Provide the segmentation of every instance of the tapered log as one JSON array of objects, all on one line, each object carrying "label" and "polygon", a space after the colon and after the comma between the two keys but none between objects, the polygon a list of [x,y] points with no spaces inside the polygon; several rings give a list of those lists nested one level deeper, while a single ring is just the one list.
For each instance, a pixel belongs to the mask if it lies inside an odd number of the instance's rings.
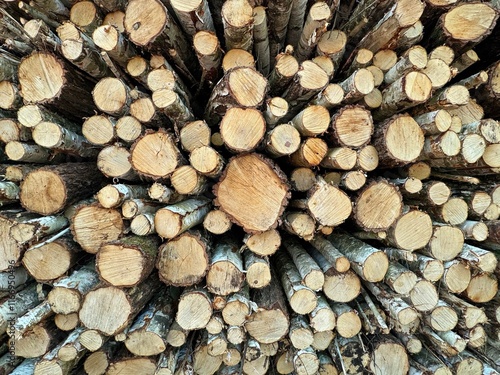
[{"label": "tapered log", "polygon": [[[282,96],[289,103],[292,115],[298,113],[301,107],[328,85],[328,75],[324,70],[312,61],[307,60],[302,62],[298,71],[289,87],[285,91]],[[272,82],[270,79],[270,85]]]},{"label": "tapered log", "polygon": [[[179,75],[175,72],[174,68],[161,56],[155,55],[151,58],[150,63],[151,67],[156,66],[147,76],[147,86],[153,93],[165,89],[169,89],[162,95],[168,99],[168,90],[175,91],[180,96],[182,104],[189,106],[191,98],[190,93]],[[157,104],[162,104],[159,100]],[[163,96],[159,96],[160,100]],[[167,100],[163,99],[164,103]]]},{"label": "tapered log", "polygon": [[196,1],[186,4],[179,1],[172,1],[170,5],[174,11],[179,21],[180,25],[187,34],[193,36],[198,31],[205,30],[214,31],[214,27],[210,10],[206,1],[199,0],[201,1]]},{"label": "tapered log", "polygon": [[309,288],[316,291],[320,290],[323,286],[324,282],[324,276],[319,266],[315,262],[314,260],[297,241],[292,240],[291,238],[287,238],[284,242],[284,245],[303,280],[303,284]]},{"label": "tapered log", "polygon": [[289,325],[288,313],[282,289],[277,280],[274,274],[269,285],[264,288],[255,290],[252,297],[252,301],[256,303],[259,308],[250,315],[245,324],[248,333],[254,338],[261,343],[272,343],[276,342],[284,337],[288,331]]},{"label": "tapered log", "polygon": [[200,65],[202,69],[202,80],[208,83],[208,87],[213,87],[217,81],[219,76],[219,70],[221,63],[221,50],[217,36],[213,33],[208,31],[198,31],[193,38],[193,45]]},{"label": "tapered log", "polygon": [[347,75],[351,75],[358,69],[365,68],[372,64],[373,60],[373,52],[367,49],[361,48],[361,49],[357,51],[350,65],[345,74]]},{"label": "tapered log", "polygon": [[192,77],[191,72],[195,73],[197,68],[196,60],[192,51],[184,35],[167,11],[167,9],[160,1],[152,0],[135,0],[128,3],[125,13],[124,25],[131,41],[141,47],[145,47],[154,52],[167,51],[167,55],[171,57],[177,67],[188,77]]},{"label": "tapered log", "polygon": [[311,6],[299,39],[297,45],[295,52],[298,61],[301,62],[309,58],[316,46],[319,40],[326,30],[327,24],[332,16],[332,14],[326,2],[320,2]]},{"label": "tapered log", "polygon": [[389,263],[386,255],[382,252],[346,234],[337,233],[336,235],[332,235],[328,239],[336,248],[341,249],[344,255],[350,260],[352,268],[359,276],[368,281],[373,282],[381,281],[385,276]]},{"label": "tapered log", "polygon": [[105,209],[93,204],[83,204],[76,207],[74,213],[70,219],[71,225],[71,230],[75,240],[86,251],[93,254],[96,254],[101,245],[109,241],[113,241],[119,238],[123,234],[124,225],[119,211],[112,209]]},{"label": "tapered log", "polygon": [[283,226],[286,231],[308,241],[314,238],[316,229],[315,221],[309,214],[302,212],[296,212],[293,211],[289,212],[285,212],[283,218]]},{"label": "tapered log", "polygon": [[414,253],[410,253],[406,250],[386,248],[385,250],[388,256],[392,260],[397,260],[402,262],[407,267],[418,275],[429,281],[434,282],[440,280],[444,272],[443,262],[439,260],[419,254]]},{"label": "tapered log", "polygon": [[239,67],[234,69],[227,73],[215,86],[209,99],[205,114],[205,119],[210,126],[220,121],[220,118],[226,113],[229,108],[236,107],[256,108],[262,105],[267,87],[267,80],[259,73],[255,70],[249,67]]},{"label": "tapered log", "polygon": [[211,210],[211,203],[208,199],[190,199],[158,210],[155,216],[155,227],[157,232],[161,237],[170,239],[175,237],[196,225],[201,223],[206,215]]},{"label": "tapered log", "polygon": [[237,292],[242,288],[245,277],[242,258],[238,252],[238,248],[236,242],[227,238],[226,240],[222,240],[215,246],[211,256],[211,261],[210,268],[206,276],[207,289],[212,293],[224,296]]},{"label": "tapered log", "polygon": [[[57,106],[58,112],[66,114],[73,118],[92,114],[94,106],[90,94],[88,80],[86,80],[75,71],[67,68],[64,63],[49,53],[36,52],[22,60],[19,69],[19,78],[21,94],[26,102],[44,104],[51,106]],[[78,97],[78,103],[72,100]],[[35,86],[34,79],[37,83]],[[42,77],[40,81],[38,77]]]},{"label": "tapered log", "polygon": [[411,271],[402,265],[396,262],[391,262],[388,267],[387,272],[384,279],[385,283],[395,292],[399,294],[408,294],[415,286],[417,282],[417,276]]},{"label": "tapered log", "polygon": [[252,252],[248,250],[244,252],[244,258],[247,284],[252,288],[261,288],[265,287],[270,283],[271,277],[271,270],[269,261],[265,258],[261,258]]},{"label": "tapered log", "polygon": [[127,333],[127,338],[125,341],[125,345],[130,352],[138,356],[147,356],[156,355],[166,350],[166,334],[174,317],[174,304],[173,299],[177,295],[175,291],[167,290],[154,299],[148,305],[133,323]]},{"label": "tapered log", "polygon": [[222,5],[222,14],[221,14],[224,27],[224,34],[226,46],[228,50],[236,48],[240,48],[248,51],[252,51],[253,37],[253,26],[254,19],[251,5],[245,0],[232,0]]},{"label": "tapered log", "polygon": [[317,51],[318,55],[326,56],[330,58],[336,67],[338,67],[345,50],[347,39],[345,33],[339,30],[331,30],[324,33],[319,39],[317,46]]},{"label": "tapered log", "polygon": [[83,296],[100,283],[100,281],[93,262],[79,269],[69,276],[62,278],[53,284],[53,288],[48,295],[48,301],[52,310],[58,314],[71,314],[79,311],[82,303]]},{"label": "tapered log", "polygon": [[302,284],[302,279],[298,270],[289,256],[280,252],[275,255],[277,264],[277,271],[281,280],[282,285],[292,310],[299,314],[306,314],[312,312],[317,305],[317,297],[313,290],[303,285]]}]

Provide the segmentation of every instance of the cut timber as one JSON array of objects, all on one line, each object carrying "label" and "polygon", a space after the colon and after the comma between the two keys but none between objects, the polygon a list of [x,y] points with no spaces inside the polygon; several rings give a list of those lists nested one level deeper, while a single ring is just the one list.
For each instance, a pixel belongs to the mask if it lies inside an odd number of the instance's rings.
[{"label": "cut timber", "polygon": [[193,36],[198,31],[205,30],[214,31],[214,27],[209,7],[207,1],[203,0],[198,0],[187,2],[177,0],[169,2],[172,8],[179,21],[180,25],[188,35]]},{"label": "cut timber", "polygon": [[427,213],[417,210],[411,210],[399,217],[389,230],[388,235],[388,241],[395,246],[401,249],[412,251],[425,247],[432,237],[433,232],[432,221],[430,217]]},{"label": "cut timber", "polygon": [[98,109],[108,114],[118,116],[125,115],[129,109],[131,101],[131,95],[130,90],[126,84],[120,79],[112,77],[108,77],[102,79],[97,83],[92,92],[92,95],[94,102]]},{"label": "cut timber", "polygon": [[276,274],[273,274],[270,284],[264,288],[254,290],[252,301],[257,304],[258,309],[252,312],[245,323],[245,327],[250,336],[251,336],[261,343],[267,344],[277,342],[287,334],[289,326],[289,321],[287,309],[287,305],[285,301],[282,288],[278,283]]},{"label": "cut timber", "polygon": [[271,255],[275,253],[281,244],[281,237],[279,232],[275,229],[271,229],[260,233],[246,235],[243,241],[248,248],[253,252],[258,255],[263,256]]},{"label": "cut timber", "polygon": [[277,263],[277,272],[281,280],[281,283],[286,295],[292,310],[298,314],[307,314],[313,311],[317,305],[317,297],[314,291],[302,284],[302,279],[298,270],[289,256],[279,251],[275,256],[275,259]]},{"label": "cut timber", "polygon": [[201,175],[190,165],[184,165],[175,169],[170,178],[171,185],[178,194],[185,195],[198,195],[204,192],[208,187],[207,182],[205,177]]},{"label": "cut timber", "polygon": [[485,223],[478,221],[467,220],[459,226],[463,233],[466,239],[478,241],[483,241],[488,238],[489,232],[487,225]]},{"label": "cut timber", "polygon": [[297,212],[291,211],[289,212],[285,212],[283,216],[283,226],[286,231],[308,241],[314,238],[315,234],[316,228],[315,220],[308,214],[303,212]]},{"label": "cut timber", "polygon": [[175,237],[196,225],[201,223],[206,215],[211,210],[211,203],[208,199],[200,197],[196,199],[192,199],[177,203],[163,208],[157,211],[155,217],[155,227],[158,234],[163,238],[171,239]]},{"label": "cut timber", "polygon": [[[268,53],[272,61],[281,50],[282,50],[285,43],[285,38],[290,31],[292,19],[292,15],[294,6],[294,1],[290,0],[277,0],[279,1],[274,1],[268,4],[266,10],[269,26],[269,49]],[[301,22],[303,22],[305,9],[302,9],[302,17]],[[290,43],[287,39],[286,44],[292,44],[296,47],[296,43]],[[293,30],[295,31],[300,34],[300,30]],[[300,23],[300,29],[302,29],[302,23]]]},{"label": "cut timber", "polygon": [[438,181],[431,181],[424,183],[422,189],[416,193],[408,194],[405,190],[403,193],[406,199],[410,202],[414,201],[417,202],[422,202],[422,204],[434,206],[440,206],[447,202],[451,194],[451,190],[445,183]]},{"label": "cut timber", "polygon": [[319,266],[315,263],[314,259],[310,256],[300,244],[299,242],[288,237],[284,242],[284,247],[286,248],[303,280],[304,285],[313,290],[318,291],[323,287],[324,281],[324,276]]},{"label": "cut timber", "polygon": [[260,257],[248,250],[244,252],[246,280],[249,287],[254,288],[262,288],[270,284],[271,278],[271,271],[270,264],[268,259]]},{"label": "cut timber", "polygon": [[456,259],[451,261],[444,263],[445,271],[442,280],[442,285],[448,289],[452,293],[458,294],[464,291],[468,286],[470,282],[471,278],[471,272],[467,263],[458,259]]},{"label": "cut timber", "polygon": [[224,36],[227,50],[238,48],[248,51],[252,51],[254,20],[252,7],[247,0],[230,0],[223,3],[221,15],[224,27]]},{"label": "cut timber", "polygon": [[399,0],[387,10],[385,14],[375,26],[359,43],[357,49],[366,48],[375,53],[381,49],[393,47],[397,42],[398,35],[403,29],[412,25],[418,22],[426,4],[418,0]]},{"label": "cut timber", "polygon": [[323,134],[327,130],[330,121],[330,117],[327,109],[321,106],[317,105],[311,105],[307,107],[291,120],[292,123],[302,136],[317,136]]},{"label": "cut timber", "polygon": [[411,71],[395,81],[391,84],[382,92],[383,96],[382,103],[379,109],[374,114],[374,118],[380,120],[417,105],[426,102],[430,98],[432,90],[432,81],[424,73],[416,71]]},{"label": "cut timber", "polygon": [[455,310],[449,305],[445,302],[440,299],[435,308],[431,311],[429,315],[425,315],[424,318],[426,322],[432,329],[436,331],[445,332],[454,329],[458,322],[458,316]]},{"label": "cut timber", "polygon": [[209,232],[215,234],[221,234],[225,233],[231,229],[232,224],[230,220],[226,214],[222,211],[215,209],[208,212],[203,221],[203,227]]},{"label": "cut timber", "polygon": [[124,230],[124,223],[119,211],[112,209],[106,209],[94,204],[83,204],[75,208],[75,211],[71,218],[71,230],[75,240],[85,251],[95,255],[103,243],[118,239],[122,234]]},{"label": "cut timber", "polygon": [[373,349],[371,354],[370,369],[376,375],[400,375],[407,374],[410,367],[409,362],[409,358],[404,346],[396,340],[390,336],[382,336],[378,338],[378,342]]},{"label": "cut timber", "polygon": [[333,268],[338,272],[345,272],[349,270],[350,266],[349,260],[336,248],[327,240],[323,237],[319,236],[315,236],[310,242],[321,254],[325,259],[326,261],[330,263]]},{"label": "cut timber", "polygon": [[154,375],[156,368],[156,364],[154,360],[150,358],[144,357],[129,357],[111,363],[106,371],[106,374],[111,375],[130,375],[140,373],[144,375]]},{"label": "cut timber", "polygon": [[433,45],[445,44],[453,48],[457,54],[470,49],[489,35],[493,29],[498,18],[498,14],[490,4],[474,3],[472,4],[460,4],[441,16],[436,29],[432,36]]},{"label": "cut timber", "polygon": [[22,260],[24,266],[35,279],[40,282],[54,280],[64,275],[81,257],[80,249],[77,244],[68,237],[64,237],[38,247],[34,247],[26,251]]},{"label": "cut timber", "polygon": [[445,132],[451,128],[452,122],[452,118],[450,114],[445,110],[438,110],[434,111],[420,115],[414,118],[415,120],[420,126],[426,135],[434,135]]},{"label": "cut timber", "polygon": [[97,115],[89,117],[85,120],[82,126],[82,133],[85,138],[91,143],[95,145],[104,145],[109,144],[113,142],[115,138],[115,122],[113,118],[103,115]]},{"label": "cut timber", "polygon": [[343,101],[346,103],[352,103],[362,98],[370,93],[374,89],[375,85],[375,80],[373,74],[367,69],[362,68],[353,72],[349,77],[339,84],[344,91],[344,96]]},{"label": "cut timber", "polygon": [[373,124],[370,112],[359,106],[348,106],[344,107],[332,117],[333,141],[341,146],[357,148],[365,146],[370,140],[373,130]]},{"label": "cut timber", "polygon": [[70,275],[60,279],[53,284],[53,288],[49,293],[47,299],[53,312],[59,314],[69,314],[78,312],[80,309],[82,300],[84,295],[100,283],[99,276],[95,269],[94,263],[91,263],[81,268]]},{"label": "cut timber", "polygon": [[[396,187],[384,180],[377,182],[373,182],[361,191],[355,203],[356,208],[355,215],[356,222],[365,230],[379,232],[388,229],[396,220],[401,215],[402,209],[402,198]],[[385,207],[384,212],[380,211],[381,206]]]},{"label": "cut timber", "polygon": [[265,149],[271,157],[279,157],[292,154],[297,151],[300,146],[300,132],[291,124],[281,124],[268,131],[264,139]]},{"label": "cut timber", "polygon": [[255,64],[256,65],[254,56],[249,52],[243,49],[233,48],[226,52],[222,60],[222,68],[224,73],[227,73],[231,69],[239,67],[248,67],[255,68]]},{"label": "cut timber", "polygon": [[234,294],[227,299],[226,306],[222,310],[222,316],[226,324],[234,326],[243,326],[245,322],[247,317],[251,312],[251,303],[249,297],[249,291],[248,287],[244,287],[241,291]]},{"label": "cut timber", "polygon": [[393,66],[385,73],[384,78],[384,83],[391,84],[403,76],[407,73],[412,70],[419,70],[424,69],[426,65],[428,60],[428,56],[426,50],[421,46],[415,46],[408,49],[400,58],[397,63]]},{"label": "cut timber", "polygon": [[[106,282],[111,285],[119,287],[131,287],[137,285],[147,278],[153,269],[159,242],[158,238],[153,236],[148,237],[128,236],[117,241],[105,244],[100,248],[96,258],[96,268],[101,278]],[[121,266],[126,268],[127,273],[123,273]],[[116,259],[120,259],[119,264]]]},{"label": "cut timber", "polygon": [[327,56],[331,59],[335,66],[338,67],[345,50],[347,39],[345,33],[339,30],[331,30],[324,33],[319,40],[317,46],[317,51],[318,55]]},{"label": "cut timber", "polygon": [[352,204],[346,193],[338,188],[327,183],[322,179],[320,178],[316,183],[309,191],[309,195],[307,199],[307,208],[313,218],[314,218],[321,224],[327,226],[335,226],[344,222],[350,215],[352,211]]},{"label": "cut timber", "polygon": [[431,216],[439,219],[439,221],[453,225],[459,225],[465,222],[468,216],[468,207],[467,203],[463,199],[456,197],[450,199],[445,203],[441,206],[437,207],[429,207],[428,211]]},{"label": "cut timber", "polygon": [[212,87],[218,80],[222,54],[218,38],[214,33],[207,31],[199,31],[194,35],[193,42],[193,46],[197,56],[200,65],[202,69],[202,79],[208,83],[209,87]]},{"label": "cut timber", "polygon": [[278,95],[282,93],[286,88],[292,79],[299,70],[299,64],[297,60],[291,53],[293,50],[288,49],[283,53],[281,53],[276,56],[276,60],[274,69],[270,72],[269,81],[270,91],[272,95]]},{"label": "cut timber", "polygon": [[149,356],[159,354],[166,350],[166,335],[174,316],[174,298],[178,297],[175,292],[170,289],[166,289],[151,301],[137,317],[134,322],[127,331],[127,338],[125,341],[125,345],[130,352],[138,356]]},{"label": "cut timber", "polygon": [[208,291],[214,294],[225,296],[239,291],[243,286],[245,278],[242,258],[237,245],[236,241],[226,238],[219,241],[215,246],[211,255],[210,268],[206,276],[206,283]]},{"label": "cut timber", "polygon": [[114,144],[106,147],[102,149],[97,158],[97,166],[102,173],[107,177],[112,178],[117,178],[130,181],[138,180],[138,175],[133,169],[129,161],[130,153],[128,148]]},{"label": "cut timber", "polygon": [[254,44],[255,53],[257,57],[257,69],[265,76],[269,75],[270,68],[269,35],[268,31],[267,22],[266,7],[256,7],[253,9],[254,25]]},{"label": "cut timber", "polygon": [[86,158],[94,158],[98,154],[98,149],[92,146],[85,138],[80,135],[68,130],[57,124],[49,122],[41,122],[32,130],[33,140],[40,146],[60,152],[74,155]]},{"label": "cut timber", "polygon": [[[165,243],[160,246],[156,263],[160,279],[168,285],[183,286],[192,285],[196,284],[202,280],[208,270],[209,264],[207,242],[204,238],[194,233],[187,232],[182,234],[176,238]],[[187,258],[191,261],[186,262]]]},{"label": "cut timber", "polygon": [[18,223],[13,225],[10,230],[10,236],[20,244],[31,243],[51,234],[54,234],[62,230],[69,225],[66,217],[62,215],[57,216],[52,216],[29,218],[30,217],[20,218]]},{"label": "cut timber", "polygon": [[178,324],[184,329],[188,330],[204,328],[208,323],[213,313],[211,299],[207,292],[202,289],[198,289],[185,289],[181,295],[179,301],[178,308],[175,319]]},{"label": "cut timber", "polygon": [[[297,73],[294,75],[292,81],[282,96],[289,104],[291,110],[295,110],[290,112],[294,115],[299,111],[301,107],[322,90],[325,88],[328,83],[329,79],[328,75],[323,69],[313,62],[309,60],[307,60],[301,63]],[[272,84],[271,78],[269,83]]]},{"label": "cut timber", "polygon": [[53,158],[49,150],[45,148],[38,145],[24,142],[14,141],[9,141],[5,147],[5,153],[10,160],[15,161],[19,161],[35,163],[45,163],[49,162]]},{"label": "cut timber", "polygon": [[442,225],[440,226],[435,226],[432,238],[426,248],[423,252],[436,259],[446,261],[453,259],[461,252],[464,242],[464,236],[461,229],[450,226]]},{"label": "cut timber", "polygon": [[131,41],[141,47],[145,47],[154,52],[165,51],[172,59],[177,66],[187,77],[191,77],[190,72],[197,72],[196,58],[185,36],[169,14],[166,7],[158,0],[135,0],[129,2],[126,7],[124,23],[125,30],[128,34]]},{"label": "cut timber", "polygon": [[219,122],[229,108],[236,107],[256,108],[261,106],[264,101],[267,88],[267,79],[254,69],[249,67],[239,67],[233,69],[225,74],[223,78],[216,84],[209,99],[205,114],[205,118],[208,124],[212,126]]},{"label": "cut timber", "polygon": [[131,147],[130,156],[130,160],[133,167],[136,171],[142,175],[153,179],[157,179],[166,177],[172,173],[178,165],[180,156],[179,152],[171,136],[163,130],[155,132],[148,132],[137,140]]},{"label": "cut timber", "polygon": [[190,122],[184,125],[180,131],[179,137],[182,148],[188,152],[193,152],[196,148],[210,145],[211,131],[207,124],[203,121],[197,120],[199,121]]},{"label": "cut timber", "polygon": [[220,154],[215,150],[209,146],[202,146],[191,151],[190,157],[190,162],[194,169],[195,169],[201,174],[211,178],[218,178],[224,166],[224,160]]},{"label": "cut timber", "polygon": [[343,233],[336,233],[327,239],[346,256],[350,260],[352,269],[363,279],[370,282],[378,282],[383,280],[389,265],[388,259],[385,253],[355,238]]},{"label": "cut timber", "polygon": [[498,282],[496,277],[493,274],[480,272],[474,275],[473,275],[469,284],[463,294],[467,299],[474,303],[485,303],[491,301],[495,296],[498,291]]},{"label": "cut timber", "polygon": [[147,198],[148,189],[144,186],[138,185],[132,185],[118,184],[112,185],[110,184],[101,189],[96,195],[97,199],[103,208],[112,208],[117,207],[122,205],[124,201],[128,199],[141,198]]},{"label": "cut timber", "polygon": [[[92,114],[94,107],[90,93],[88,80],[77,74],[75,70],[67,68],[63,62],[50,53],[40,52],[35,52],[24,59],[19,66],[19,71],[18,75],[19,79],[21,94],[26,102],[31,103],[36,103],[57,106],[58,111],[68,115],[72,118],[79,117]],[[78,101],[72,100],[78,97]]]},{"label": "cut timber", "polygon": [[21,186],[20,199],[22,205],[31,212],[35,212],[44,215],[50,215],[61,211],[70,203],[82,198],[85,198],[98,187],[103,178],[91,163],[66,163],[56,166],[49,166],[33,171],[27,175]]},{"label": "cut timber", "polygon": [[129,60],[137,55],[134,45],[125,38],[123,34],[118,31],[117,28],[111,25],[105,25],[97,27],[93,32],[92,37],[96,45],[108,54],[110,58],[114,60],[119,65],[125,69]]},{"label": "cut timber", "polygon": [[129,289],[121,289],[114,287],[101,287],[89,292],[84,298],[79,314],[80,319],[83,325],[90,329],[95,329],[108,336],[114,335],[122,331],[127,325],[131,323],[132,318],[139,312],[149,299],[153,296],[160,285],[157,278],[151,277],[137,286]]},{"label": "cut timber", "polygon": [[327,3],[322,1],[316,3],[311,6],[295,51],[295,55],[300,63],[301,62],[308,59],[317,45],[319,39],[326,31],[327,26],[332,14]]},{"label": "cut timber", "polygon": [[[281,214],[287,202],[288,194],[288,187],[285,183],[280,170],[273,166],[270,161],[257,154],[250,154],[233,158],[228,164],[219,182],[214,188],[214,192],[217,197],[215,203],[219,208],[228,214],[232,221],[241,226],[248,232],[260,232],[268,230],[276,226],[276,221]],[[235,196],[234,192],[244,188],[246,192]],[[252,211],[241,209],[244,207],[253,207]]]},{"label": "cut timber", "polygon": [[234,152],[243,152],[252,151],[259,144],[263,137],[266,129],[265,121],[260,111],[252,108],[229,108],[223,117],[220,123],[220,133],[225,146],[230,150]]},{"label": "cut timber", "polygon": [[429,58],[426,67],[422,71],[430,80],[432,85],[432,89],[436,90],[444,86],[450,81],[452,77],[452,73],[450,67],[442,60],[438,58]]},{"label": "cut timber", "polygon": [[293,153],[290,157],[290,161],[293,166],[310,168],[311,167],[318,166],[327,154],[328,148],[327,144],[323,139],[314,137],[310,137],[303,140],[299,147],[297,151]]},{"label": "cut timber", "polygon": [[395,292],[399,294],[408,294],[415,286],[417,282],[417,276],[411,271],[406,268],[402,265],[396,262],[390,262],[387,272],[384,278],[385,283]]}]

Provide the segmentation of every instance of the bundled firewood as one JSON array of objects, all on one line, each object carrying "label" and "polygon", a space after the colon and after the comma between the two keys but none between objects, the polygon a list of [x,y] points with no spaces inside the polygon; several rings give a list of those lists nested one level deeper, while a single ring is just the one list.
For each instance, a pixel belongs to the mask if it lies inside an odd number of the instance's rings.
[{"label": "bundled firewood", "polygon": [[498,2],[444,2],[429,0],[338,1],[272,0],[84,0],[32,0],[0,3],[0,364],[0,374],[258,374],[500,374],[500,362],[500,72]]}]

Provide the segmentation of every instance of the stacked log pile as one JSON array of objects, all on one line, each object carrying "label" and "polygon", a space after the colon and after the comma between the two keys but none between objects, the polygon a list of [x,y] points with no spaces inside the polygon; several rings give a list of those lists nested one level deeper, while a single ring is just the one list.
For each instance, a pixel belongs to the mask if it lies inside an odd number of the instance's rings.
[{"label": "stacked log pile", "polygon": [[30,2],[6,0],[0,6],[0,251],[0,374],[203,374],[419,374],[500,374],[500,121],[500,56],[495,48],[500,37],[498,1],[474,2],[403,0],[361,1],[250,0],[34,0]]}]

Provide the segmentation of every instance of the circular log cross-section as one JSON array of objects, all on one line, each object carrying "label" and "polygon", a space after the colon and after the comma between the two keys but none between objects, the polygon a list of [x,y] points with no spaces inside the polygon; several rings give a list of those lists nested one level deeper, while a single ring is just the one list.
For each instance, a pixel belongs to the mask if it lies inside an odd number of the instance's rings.
[{"label": "circular log cross-section", "polygon": [[213,189],[216,196],[216,204],[222,210],[227,213],[233,222],[241,226],[248,232],[261,232],[275,227],[280,216],[287,202],[289,193],[287,185],[281,171],[274,166],[271,161],[257,154],[251,154],[233,158],[228,164],[220,181]]}]

